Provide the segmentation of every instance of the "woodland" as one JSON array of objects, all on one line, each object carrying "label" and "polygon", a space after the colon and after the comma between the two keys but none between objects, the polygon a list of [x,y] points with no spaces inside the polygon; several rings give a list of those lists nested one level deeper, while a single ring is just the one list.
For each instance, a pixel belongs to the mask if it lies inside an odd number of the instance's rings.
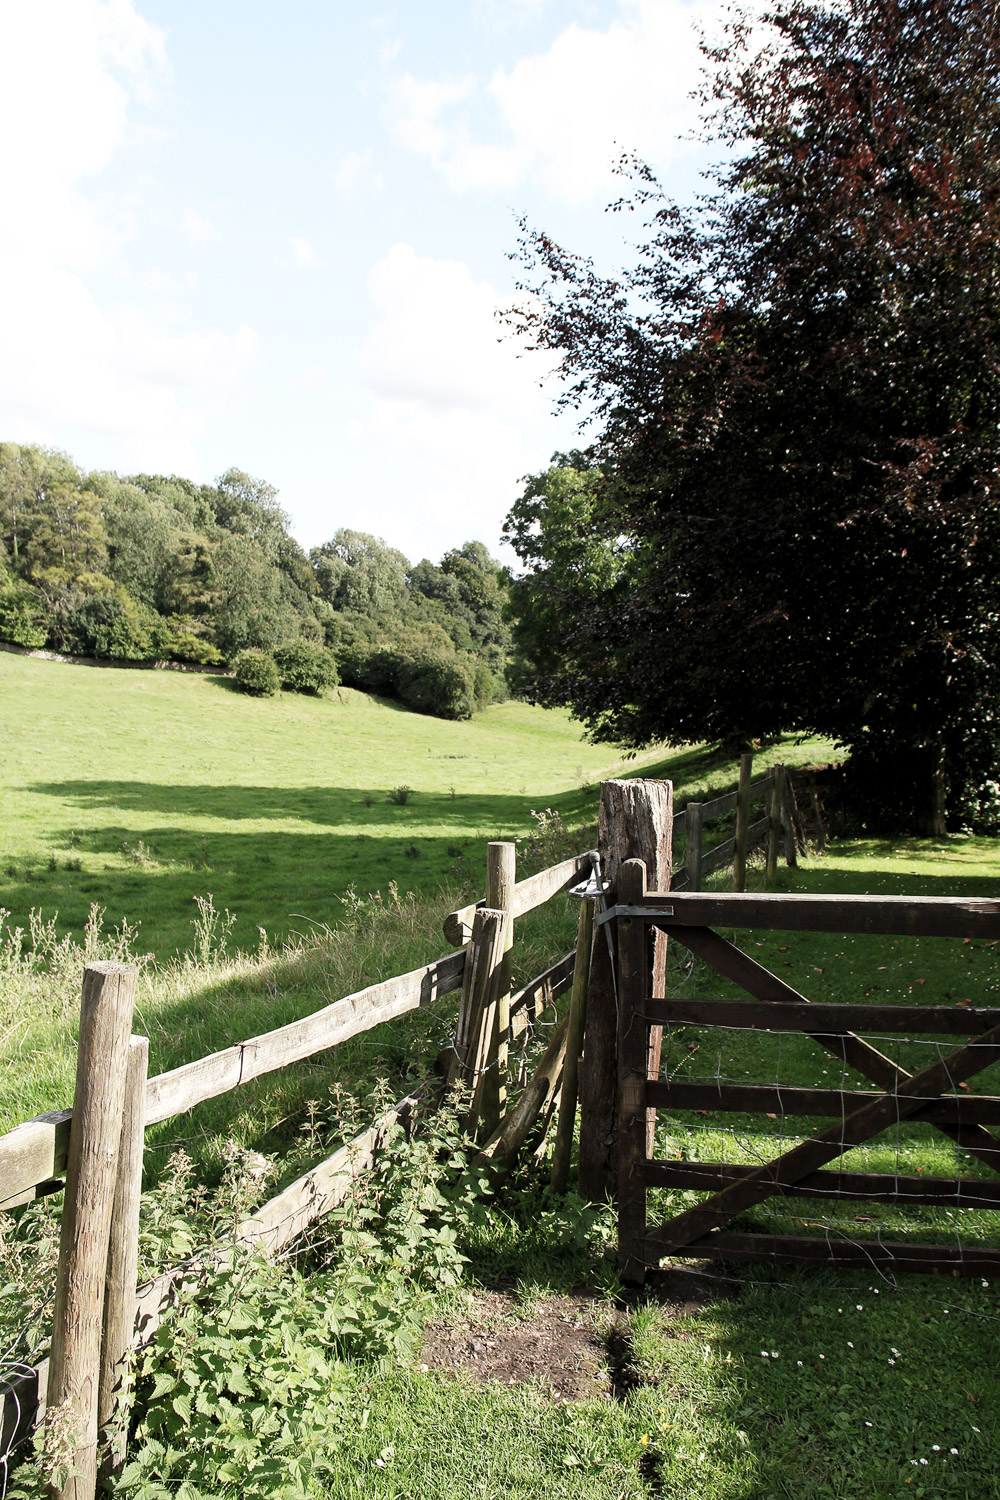
[{"label": "woodland", "polygon": [[503,615],[507,592],[505,571],[478,541],[447,552],[438,565],[426,559],[415,564],[376,536],[344,528],[307,554],[292,536],[274,486],[232,467],[212,486],[171,475],[85,473],[59,450],[0,442],[0,640],[30,648],[129,662],[161,660],[224,667],[251,653],[277,659],[280,677],[292,687],[308,664],[320,662],[316,687],[337,682],[398,698],[410,707],[456,720],[505,697],[509,631]]}]

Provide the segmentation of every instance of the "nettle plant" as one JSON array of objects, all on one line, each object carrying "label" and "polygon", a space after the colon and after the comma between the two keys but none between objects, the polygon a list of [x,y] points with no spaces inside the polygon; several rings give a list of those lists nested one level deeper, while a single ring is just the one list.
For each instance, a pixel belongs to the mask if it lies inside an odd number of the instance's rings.
[{"label": "nettle plant", "polygon": [[[411,1358],[434,1294],[459,1282],[466,1258],[459,1247],[484,1211],[485,1178],[470,1165],[454,1104],[431,1116],[411,1139],[399,1125],[390,1129],[373,1172],[362,1178],[346,1202],[318,1225],[300,1250],[295,1264],[273,1262],[248,1251],[231,1252],[225,1265],[205,1273],[139,1357],[130,1457],[115,1492],[142,1500],[210,1495],[306,1497],[330,1474],[348,1416],[345,1406],[357,1363],[382,1366]],[[193,1243],[178,1232],[176,1214],[168,1209],[159,1226],[175,1247],[191,1254]],[[227,1196],[239,1196],[237,1163],[229,1164]],[[175,1180],[170,1196],[173,1210],[184,1192]]]}]

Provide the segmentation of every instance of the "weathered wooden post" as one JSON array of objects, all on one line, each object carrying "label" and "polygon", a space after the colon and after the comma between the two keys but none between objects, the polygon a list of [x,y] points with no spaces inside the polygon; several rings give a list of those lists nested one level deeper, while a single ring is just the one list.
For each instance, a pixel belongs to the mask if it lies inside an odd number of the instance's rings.
[{"label": "weathered wooden post", "polygon": [[145,1102],[149,1043],[145,1037],[132,1036],[129,1045],[123,1115],[108,1250],[98,1404],[98,1430],[108,1445],[101,1464],[102,1478],[117,1472],[124,1463],[127,1413],[131,1395],[133,1347],[138,1258],[138,1242],[144,1142]]},{"label": "weathered wooden post", "polygon": [[468,1118],[469,1128],[474,1129],[481,1118],[484,1082],[489,1073],[488,1062],[495,1025],[498,984],[502,976],[502,965],[505,913],[487,908],[477,908],[473,918],[472,934],[467,950],[454,1050],[449,1062],[446,1078],[447,1083],[465,1082],[472,1088],[472,1097]]},{"label": "weathered wooden post", "polygon": [[[619,1274],[624,1282],[642,1286],[646,1274],[643,1248],[646,1226],[646,1159],[649,1154],[644,1106],[647,1071],[646,1027],[642,1018],[650,992],[650,970],[647,928],[640,919],[620,918],[618,947],[620,983],[618,1027],[618,1246]],[[646,871],[642,860],[630,859],[623,862],[618,875],[618,897],[623,905],[642,906],[646,892]]]},{"label": "weathered wooden post", "polygon": [[746,888],[746,867],[753,757],[751,753],[741,754],[737,797],[737,813],[734,858],[734,873],[733,888],[735,892],[744,892]]},{"label": "weathered wooden post", "polygon": [[767,856],[765,882],[767,887],[771,887],[776,879],[778,853],[781,835],[781,792],[783,767],[775,764],[770,771],[771,781],[768,811],[769,822]]},{"label": "weathered wooden post", "polygon": [[686,848],[685,863],[688,876],[688,890],[697,891],[701,889],[702,840],[703,835],[702,811],[704,806],[699,802],[689,802],[685,809]]},{"label": "weathered wooden post", "polygon": [[[580,1151],[579,1188],[581,1196],[593,1202],[614,1194],[617,1180],[616,1113],[617,1085],[617,1021],[616,978],[607,939],[607,926],[603,924],[593,943],[583,1058],[580,1067]],[[614,781],[602,782],[599,818],[599,847],[608,903],[613,905],[618,869],[626,858],[641,858],[647,866],[649,889],[669,890],[672,847],[672,782],[648,780]],[[667,934],[656,932],[653,965],[653,994],[664,993]],[[649,1076],[659,1076],[662,1029],[652,1028],[648,1058]],[[655,1114],[648,1111],[647,1138],[655,1128]]]},{"label": "weathered wooden post", "polygon": [[54,1305],[47,1402],[50,1408],[61,1408],[73,1439],[72,1475],[62,1487],[49,1490],[59,1500],[94,1500],[97,1478],[98,1396],[105,1283],[126,1084],[126,1071],[138,968],[108,961],[86,964],[84,971],[76,1080]]},{"label": "weathered wooden post", "polygon": [[788,867],[797,867],[796,846],[790,777],[786,767],[782,767],[782,780],[780,809],[783,832],[785,860]]},{"label": "weathered wooden post", "polygon": [[510,1019],[510,953],[513,943],[513,895],[516,878],[516,846],[510,842],[490,842],[487,846],[487,876],[486,907],[503,913],[503,940],[496,983],[496,997],[493,1033],[489,1040],[486,1070],[483,1079],[481,1114],[483,1129],[489,1136],[497,1127],[506,1106]]},{"label": "weathered wooden post", "polygon": [[585,898],[581,901],[569,1012],[566,1051],[551,1174],[551,1185],[554,1191],[561,1194],[566,1192],[578,1096],[579,1061],[585,1029],[587,992],[594,932],[594,902]]}]

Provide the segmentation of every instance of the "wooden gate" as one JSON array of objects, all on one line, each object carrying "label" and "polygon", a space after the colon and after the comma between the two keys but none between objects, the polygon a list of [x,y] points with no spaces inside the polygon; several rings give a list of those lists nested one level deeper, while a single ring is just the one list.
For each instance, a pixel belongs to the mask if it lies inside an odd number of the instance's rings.
[{"label": "wooden gate", "polygon": [[[619,1064],[619,1262],[623,1280],[637,1282],[665,1256],[763,1260],[971,1275],[1000,1271],[1000,1250],[958,1242],[945,1245],[745,1232],[728,1228],[739,1215],[774,1195],[1000,1209],[1000,1179],[914,1177],[825,1169],[831,1162],[903,1120],[930,1122],[958,1147],[1000,1174],[1000,1137],[988,1128],[1000,1124],[1000,1098],[966,1091],[967,1081],[1000,1060],[1000,1010],[925,1004],[817,1003],[799,993],[712,929],[717,926],[786,931],[1000,939],[1000,901],[947,898],[647,893],[643,862],[630,859],[619,869],[617,904],[607,915],[615,920],[618,934]],[[751,1085],[646,1078],[649,1027],[678,1025],[801,1032],[872,1082],[879,1091]],[[763,1165],[655,1160],[647,1152],[646,1117],[647,1109],[825,1116],[834,1122]],[[653,927],[664,931],[744,993],[730,1000],[651,995],[650,935]],[[961,1036],[965,1040],[914,1073],[859,1036],[859,1031]],[[647,1223],[647,1192],[654,1187],[707,1190],[710,1196],[659,1225]]]}]

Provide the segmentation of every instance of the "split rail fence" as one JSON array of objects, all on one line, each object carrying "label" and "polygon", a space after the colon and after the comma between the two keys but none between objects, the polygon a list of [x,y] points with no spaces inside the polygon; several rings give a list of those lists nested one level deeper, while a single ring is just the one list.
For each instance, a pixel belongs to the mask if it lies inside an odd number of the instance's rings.
[{"label": "split rail fence", "polygon": [[[557,1119],[551,1182],[565,1191],[579,1101],[581,1191],[594,1199],[612,1190],[616,1071],[614,1026],[609,1029],[607,999],[615,983],[606,925],[595,939],[595,913],[615,900],[616,871],[623,860],[637,855],[669,881],[673,830],[683,819],[689,840],[682,878],[696,891],[707,874],[732,860],[737,890],[743,886],[747,852],[766,839],[772,875],[780,839],[794,860],[794,817],[782,768],[753,783],[750,757],[744,757],[737,791],[674,816],[670,782],[609,782],[602,785],[599,853],[582,853],[518,882],[513,843],[488,845],[486,898],[447,915],[443,930],[457,950],[406,974],[376,983],[289,1024],[148,1079],[148,1041],[131,1035],[136,969],[122,964],[98,963],[85,966],[74,1108],[29,1120],[0,1138],[0,1211],[65,1188],[49,1358],[0,1385],[0,1475],[51,1406],[66,1406],[76,1431],[75,1471],[60,1495],[91,1500],[100,1473],[114,1473],[125,1457],[106,1437],[128,1404],[133,1351],[148,1343],[178,1294],[241,1244],[275,1254],[344,1200],[356,1179],[371,1166],[389,1129],[432,1107],[444,1084],[464,1084],[481,1157],[502,1172]],[[282,1069],[459,991],[455,1040],[438,1059],[438,1078],[397,1103],[364,1131],[240,1223],[229,1248],[219,1246],[136,1287],[144,1130],[273,1071]],[[574,886],[581,899],[576,948],[512,995],[510,959],[516,920]],[[512,1078],[510,1047],[569,991],[570,999],[529,1079]],[[703,855],[704,824],[736,810],[735,837]],[[753,799],[764,800],[765,815],[751,823]],[[586,1023],[590,992],[604,1001]],[[659,1052],[651,1042],[649,1066],[658,1071]]]}]

